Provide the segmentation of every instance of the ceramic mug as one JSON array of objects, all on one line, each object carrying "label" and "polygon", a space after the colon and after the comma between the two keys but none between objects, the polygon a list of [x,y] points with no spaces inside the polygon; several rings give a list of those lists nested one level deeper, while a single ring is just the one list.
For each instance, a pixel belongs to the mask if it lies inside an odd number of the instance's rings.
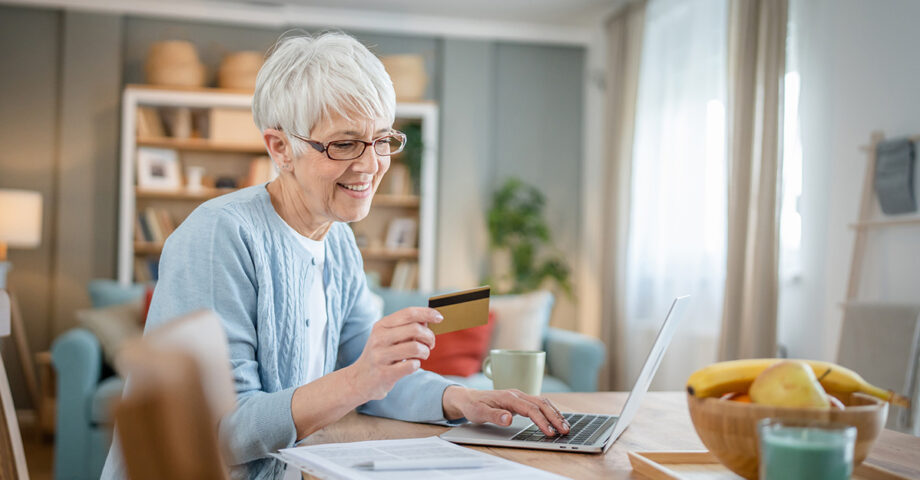
[{"label": "ceramic mug", "polygon": [[545,351],[535,351],[493,349],[483,361],[482,370],[486,377],[492,380],[494,389],[517,389],[532,395],[540,395],[545,363]]}]

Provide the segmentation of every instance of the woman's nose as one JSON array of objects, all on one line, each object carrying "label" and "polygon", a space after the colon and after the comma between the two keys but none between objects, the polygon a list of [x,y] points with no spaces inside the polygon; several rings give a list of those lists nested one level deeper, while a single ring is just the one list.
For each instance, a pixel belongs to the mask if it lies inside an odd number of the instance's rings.
[{"label": "woman's nose", "polygon": [[355,159],[353,162],[352,168],[361,173],[376,173],[378,169],[378,164],[379,156],[371,145],[365,149],[362,155]]}]

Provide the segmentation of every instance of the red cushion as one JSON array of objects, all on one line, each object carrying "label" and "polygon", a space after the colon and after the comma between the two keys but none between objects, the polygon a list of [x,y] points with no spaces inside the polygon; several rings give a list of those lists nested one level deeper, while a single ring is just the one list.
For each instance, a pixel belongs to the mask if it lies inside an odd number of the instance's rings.
[{"label": "red cushion", "polygon": [[494,325],[494,313],[490,312],[487,324],[480,326],[443,334],[437,336],[435,347],[431,352],[429,358],[421,362],[421,368],[443,375],[451,375],[467,377],[480,371],[482,362],[489,346]]},{"label": "red cushion", "polygon": [[145,326],[148,313],[152,300],[154,289],[154,285],[149,285],[146,287],[143,307],[141,311],[141,315],[139,319],[139,323],[143,328]]}]

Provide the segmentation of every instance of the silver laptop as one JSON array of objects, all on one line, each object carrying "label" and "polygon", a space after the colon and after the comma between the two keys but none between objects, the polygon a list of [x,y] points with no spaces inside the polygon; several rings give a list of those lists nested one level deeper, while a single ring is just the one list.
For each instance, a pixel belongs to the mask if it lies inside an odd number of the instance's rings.
[{"label": "silver laptop", "polygon": [[453,443],[567,451],[567,452],[606,452],[610,447],[626,429],[638,410],[642,399],[647,391],[687,306],[689,294],[674,299],[643,367],[631,392],[619,415],[576,413],[563,413],[571,426],[570,432],[564,436],[546,437],[528,417],[515,416],[510,426],[503,427],[492,424],[466,424],[452,428],[439,437]]}]

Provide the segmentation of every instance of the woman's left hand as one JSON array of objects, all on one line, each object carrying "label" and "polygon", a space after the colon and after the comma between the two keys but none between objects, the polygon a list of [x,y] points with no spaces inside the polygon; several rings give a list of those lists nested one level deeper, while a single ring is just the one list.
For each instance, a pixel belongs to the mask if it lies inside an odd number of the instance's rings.
[{"label": "woman's left hand", "polygon": [[443,408],[447,419],[456,419],[464,417],[475,424],[489,422],[502,426],[511,425],[513,415],[517,414],[529,417],[546,436],[554,436],[558,433],[567,434],[571,427],[556,407],[547,398],[525,394],[518,390],[475,390],[453,385],[445,390],[442,401]]}]

